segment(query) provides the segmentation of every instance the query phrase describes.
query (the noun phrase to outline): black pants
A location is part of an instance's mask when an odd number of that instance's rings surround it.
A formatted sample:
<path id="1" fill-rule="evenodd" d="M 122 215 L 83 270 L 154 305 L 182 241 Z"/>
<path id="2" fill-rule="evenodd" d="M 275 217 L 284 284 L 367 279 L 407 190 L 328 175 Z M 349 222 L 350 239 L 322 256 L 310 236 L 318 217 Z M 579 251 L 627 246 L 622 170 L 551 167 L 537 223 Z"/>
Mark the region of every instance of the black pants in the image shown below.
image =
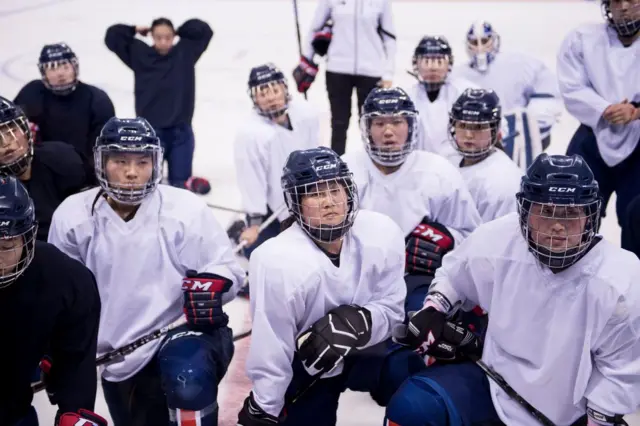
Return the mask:
<path id="1" fill-rule="evenodd" d="M 381 77 L 373 77 L 345 74 L 335 73 L 328 71 L 326 73 L 326 86 L 330 103 L 332 135 L 331 140 L 331 148 L 340 155 L 345 154 L 347 132 L 351 116 L 351 101 L 353 89 L 356 89 L 359 113 L 369 92 L 375 88 Z"/>

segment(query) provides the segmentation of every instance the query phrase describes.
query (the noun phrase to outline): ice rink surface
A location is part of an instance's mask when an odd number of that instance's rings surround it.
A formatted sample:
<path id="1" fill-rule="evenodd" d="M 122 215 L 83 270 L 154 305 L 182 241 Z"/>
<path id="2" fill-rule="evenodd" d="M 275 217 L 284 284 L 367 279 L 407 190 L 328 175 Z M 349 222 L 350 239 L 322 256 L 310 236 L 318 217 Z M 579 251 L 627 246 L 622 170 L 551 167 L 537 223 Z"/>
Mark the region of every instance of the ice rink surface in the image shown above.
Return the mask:
<path id="1" fill-rule="evenodd" d="M 213 189 L 207 198 L 210 203 L 239 208 L 240 203 L 233 163 L 233 146 L 235 132 L 252 106 L 245 91 L 249 68 L 263 62 L 274 62 L 289 75 L 299 59 L 291 0 L 116 0 L 0 0 L 0 94 L 12 100 L 21 87 L 30 80 L 40 78 L 36 65 L 39 52 L 44 43 L 67 42 L 80 58 L 80 79 L 106 90 L 114 103 L 118 117 L 134 116 L 132 74 L 104 45 L 105 28 L 114 23 L 149 25 L 153 17 L 168 16 L 176 25 L 193 16 L 207 21 L 215 31 L 214 38 L 197 65 L 196 109 L 193 124 L 196 140 L 194 174 L 209 178 Z M 566 32 L 577 24 L 602 21 L 598 1 L 507 1 L 483 2 L 393 0 L 393 9 L 398 45 L 395 83 L 401 85 L 412 83 L 405 71 L 411 66 L 411 56 L 416 43 L 424 35 L 444 35 L 451 41 L 456 62 L 465 61 L 464 36 L 469 24 L 476 19 L 488 19 L 502 36 L 502 49 L 524 51 L 541 59 L 555 70 L 555 55 Z M 221 426 L 235 426 L 235 416 L 248 390 L 243 373 L 243 361 L 249 339 L 237 344 L 237 353 L 221 389 L 220 402 L 222 415 Z M 383 411 L 364 394 L 346 393 L 341 400 L 338 424 L 346 426 L 382 425 Z M 553 131 L 550 153 L 563 153 L 578 123 L 565 112 Z M 329 142 L 329 115 L 323 75 L 319 75 L 309 94 L 309 99 L 323 115 L 323 141 Z M 235 332 L 248 329 L 246 302 L 235 300 L 229 308 Z M 619 229 L 616 223 L 613 199 L 601 230 L 607 239 L 619 244 Z M 42 425 L 51 425 L 55 410 L 41 392 L 34 399 Z M 313 0 L 299 0 L 299 7 L 303 41 L 315 7 Z M 348 150 L 360 148 L 359 132 L 353 120 L 349 133 Z M 100 392 L 95 411 L 107 417 L 108 412 Z M 232 214 L 216 211 L 216 215 L 225 227 L 233 218 Z M 629 424 L 640 426 L 640 416 Z"/>

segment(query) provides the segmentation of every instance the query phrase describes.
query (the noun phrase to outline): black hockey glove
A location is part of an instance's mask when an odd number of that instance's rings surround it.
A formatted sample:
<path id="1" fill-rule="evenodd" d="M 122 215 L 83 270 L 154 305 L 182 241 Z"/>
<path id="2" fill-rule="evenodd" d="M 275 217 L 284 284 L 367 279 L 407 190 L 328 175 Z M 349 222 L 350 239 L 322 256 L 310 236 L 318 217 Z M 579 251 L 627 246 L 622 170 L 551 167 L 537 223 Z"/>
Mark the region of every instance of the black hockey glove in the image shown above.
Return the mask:
<path id="1" fill-rule="evenodd" d="M 319 31 L 315 32 L 311 43 L 314 51 L 319 56 L 323 57 L 327 54 L 332 38 L 332 21 L 329 20 Z"/>
<path id="2" fill-rule="evenodd" d="M 414 229 L 406 240 L 406 273 L 434 276 L 437 268 L 441 266 L 442 262 L 442 257 L 454 248 L 454 238 L 445 226 L 436 222 L 429 222 L 426 219 Z"/>
<path id="3" fill-rule="evenodd" d="M 587 407 L 587 414 L 589 421 L 588 426 L 593 425 L 591 424 L 606 426 L 629 426 L 620 414 L 614 416 L 610 416 Z"/>
<path id="4" fill-rule="evenodd" d="M 301 93 L 306 93 L 314 81 L 318 71 L 318 65 L 316 64 L 310 59 L 301 56 L 300 60 L 300 64 L 294 69 L 293 73 L 293 77 L 295 81 L 297 86 L 297 90 Z"/>
<path id="5" fill-rule="evenodd" d="M 451 362 L 462 360 L 468 357 L 479 358 L 482 353 L 482 343 L 479 337 L 459 323 L 448 321 L 445 314 L 432 307 L 427 307 L 417 312 L 411 317 L 403 335 L 394 335 L 394 340 L 398 343 L 416 350 L 422 356 L 428 355 L 438 360 Z"/>
<path id="6" fill-rule="evenodd" d="M 254 426 L 273 425 L 277 425 L 281 420 L 263 411 L 255 401 L 251 392 L 244 402 L 243 407 L 238 416 L 237 426 Z"/>
<path id="7" fill-rule="evenodd" d="M 183 308 L 188 324 L 195 326 L 209 326 L 222 327 L 228 325 L 228 316 L 223 312 L 222 305 L 222 295 L 232 287 L 232 281 L 216 274 L 208 273 L 198 273 L 193 270 L 188 270 L 182 284 L 182 288 L 184 299 Z"/>
<path id="8" fill-rule="evenodd" d="M 227 234 L 230 240 L 236 242 L 234 243 L 239 244 L 240 237 L 242 233 L 247 227 L 246 223 L 242 220 L 237 220 L 231 224 L 227 230 Z"/>
<path id="9" fill-rule="evenodd" d="M 342 362 L 344 358 L 353 350 L 364 346 L 370 341 L 372 321 L 370 310 L 354 305 L 342 305 L 333 309 L 326 315 L 318 320 L 305 332 L 301 334 L 297 340 L 297 352 L 303 365 L 309 374 L 313 376 L 331 371 Z"/>

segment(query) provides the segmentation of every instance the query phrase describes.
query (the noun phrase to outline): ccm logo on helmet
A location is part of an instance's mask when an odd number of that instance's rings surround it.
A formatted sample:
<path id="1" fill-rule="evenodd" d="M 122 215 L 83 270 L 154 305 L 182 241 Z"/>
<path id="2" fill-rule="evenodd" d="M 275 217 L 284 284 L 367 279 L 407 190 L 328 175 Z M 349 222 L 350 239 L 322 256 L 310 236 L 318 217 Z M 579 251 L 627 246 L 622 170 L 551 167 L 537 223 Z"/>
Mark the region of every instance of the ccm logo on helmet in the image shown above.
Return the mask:
<path id="1" fill-rule="evenodd" d="M 558 187 L 550 187 L 549 190 L 549 192 L 568 193 L 574 193 L 576 189 L 577 188 Z"/>
<path id="2" fill-rule="evenodd" d="M 331 164 L 329 164 L 316 167 L 316 170 L 319 171 L 331 169 L 333 169 L 337 167 L 337 164 L 335 163 Z"/>
<path id="3" fill-rule="evenodd" d="M 141 141 L 143 138 L 140 136 L 124 136 L 120 138 L 122 139 L 120 140 L 127 141 Z"/>

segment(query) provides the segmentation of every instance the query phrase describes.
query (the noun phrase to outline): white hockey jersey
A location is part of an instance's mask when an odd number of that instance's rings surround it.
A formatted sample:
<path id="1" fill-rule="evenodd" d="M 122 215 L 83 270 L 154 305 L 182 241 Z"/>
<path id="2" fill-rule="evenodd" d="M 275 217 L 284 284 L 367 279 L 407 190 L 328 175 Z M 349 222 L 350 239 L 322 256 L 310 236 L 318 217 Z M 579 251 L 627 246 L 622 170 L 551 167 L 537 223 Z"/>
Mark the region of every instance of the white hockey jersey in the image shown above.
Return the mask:
<path id="1" fill-rule="evenodd" d="M 525 109 L 536 117 L 540 128 L 541 138 L 549 135 L 551 126 L 555 123 L 562 112 L 562 103 L 556 78 L 552 72 L 539 60 L 530 56 L 512 52 L 498 52 L 485 73 L 466 65 L 454 68 L 454 75 L 465 78 L 482 88 L 494 90 L 500 99 L 503 115 L 507 115 L 518 110 Z"/>
<path id="2" fill-rule="evenodd" d="M 500 149 L 496 149 L 488 157 L 477 163 L 470 166 L 460 167 L 460 171 L 467 186 L 474 200 L 483 222 L 487 222 L 517 210 L 516 194 L 519 190 L 521 181 L 524 171 L 520 168 Z"/>
<path id="3" fill-rule="evenodd" d="M 566 108 L 581 123 L 592 128 L 595 134 L 600 154 L 607 165 L 612 167 L 620 163 L 634 151 L 640 139 L 640 120 L 636 120 L 626 125 L 611 125 L 601 117 L 608 105 L 620 103 L 626 98 L 631 102 L 640 102 L 640 43 L 636 40 L 630 47 L 624 47 L 614 31 L 606 23 L 582 26 L 570 32 L 565 39 L 557 55 L 557 71 L 560 87 Z"/>
<path id="4" fill-rule="evenodd" d="M 327 20 L 331 19 L 333 23 L 332 32 L 332 40 L 327 53 L 327 71 L 337 73 L 375 77 L 380 77 L 385 80 L 393 80 L 395 68 L 396 50 L 395 28 L 393 22 L 391 7 L 391 0 L 318 0 L 314 16 L 302 55 L 312 60 L 314 53 L 312 43 L 315 32 L 321 30 Z"/>
<path id="5" fill-rule="evenodd" d="M 518 214 L 513 213 L 481 226 L 455 250 L 445 256 L 430 289 L 444 294 L 453 305 L 461 301 L 466 310 L 478 305 L 490 314 L 482 360 L 500 374 L 525 399 L 558 425 L 569 425 L 586 413 L 586 405 L 608 415 L 633 413 L 640 405 L 640 289 L 637 278 L 640 274 L 640 262 L 634 254 L 601 240 L 577 263 L 555 274 L 541 264 L 532 254 L 521 232 Z M 489 379 L 493 403 L 500 418 L 507 425 L 538 426 L 539 422 Z"/>
<path id="6" fill-rule="evenodd" d="M 246 364 L 247 374 L 253 385 L 253 396 L 260 407 L 269 414 L 279 416 L 284 404 L 284 396 L 293 374 L 292 369 L 296 338 L 333 308 L 346 304 L 360 305 L 371 312 L 372 323 L 371 338 L 367 346 L 372 346 L 390 337 L 392 328 L 403 321 L 406 290 L 404 279 L 404 237 L 396 224 L 386 216 L 362 209 L 356 217 L 354 225 L 344 237 L 339 266 L 335 266 L 328 257 L 296 223 L 277 236 L 265 242 L 253 252 L 250 261 L 251 311 L 253 336 Z M 341 365 L 331 372 L 331 377 L 343 371 Z"/>
<path id="7" fill-rule="evenodd" d="M 295 150 L 314 148 L 319 146 L 320 140 L 319 115 L 308 102 L 301 99 L 295 99 L 290 102 L 288 112 L 292 131 L 260 115 L 253 110 L 247 120 L 243 120 L 235 141 L 234 150 L 237 183 L 241 194 L 243 210 L 251 214 L 267 215 L 267 207 L 274 213 L 285 203 L 281 187 L 282 170 L 290 153 Z M 288 213 L 285 208 L 278 217 L 281 222 L 288 217 Z"/>
<path id="8" fill-rule="evenodd" d="M 222 297 L 225 303 L 233 299 L 245 274 L 233 255 L 228 237 L 202 199 L 189 191 L 159 184 L 157 189 L 143 201 L 134 217 L 126 223 L 101 195 L 92 214 L 92 205 L 100 188 L 95 188 L 68 197 L 54 213 L 49 234 L 49 242 L 71 257 L 84 263 L 95 275 L 102 304 L 97 351 L 99 356 L 119 348 L 177 320 L 182 314 L 182 279 L 188 269 L 218 274 L 233 281 L 233 287 Z M 107 365 L 102 374 L 105 379 L 117 382 L 128 379 L 144 367 L 154 355 L 163 340 L 159 339 L 142 346 L 119 362 Z"/>
<path id="9" fill-rule="evenodd" d="M 416 149 L 436 153 L 448 158 L 454 157 L 457 153 L 453 145 L 449 131 L 449 116 L 452 106 L 459 96 L 468 88 L 479 88 L 476 84 L 464 79 L 449 76 L 440 90 L 438 97 L 434 102 L 430 101 L 423 85 L 419 81 L 405 89 L 414 103 L 419 112 L 419 128 Z"/>
<path id="10" fill-rule="evenodd" d="M 393 173 L 385 175 L 378 169 L 365 151 L 354 151 L 341 156 L 353 174 L 358 190 L 360 204 L 362 208 L 379 212 L 391 217 L 400 227 L 406 237 L 425 217 L 446 226 L 454 237 L 456 245 L 462 242 L 482 221 L 476 208 L 474 201 L 457 169 L 445 159 L 439 155 L 423 151 L 413 151 L 399 169 Z"/>

